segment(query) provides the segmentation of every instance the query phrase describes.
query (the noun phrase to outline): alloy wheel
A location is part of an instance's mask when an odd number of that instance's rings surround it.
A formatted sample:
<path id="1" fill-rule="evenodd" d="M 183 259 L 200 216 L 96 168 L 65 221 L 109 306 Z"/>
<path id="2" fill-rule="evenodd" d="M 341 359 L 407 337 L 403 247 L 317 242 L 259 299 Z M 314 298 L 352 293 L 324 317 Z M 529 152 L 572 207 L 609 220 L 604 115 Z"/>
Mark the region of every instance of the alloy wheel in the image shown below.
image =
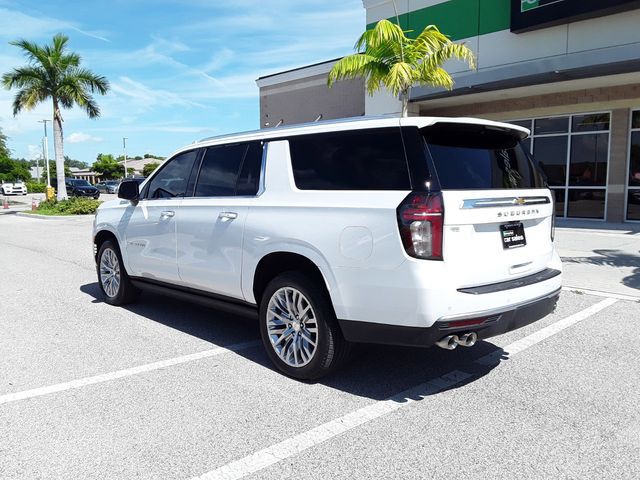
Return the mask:
<path id="1" fill-rule="evenodd" d="M 318 325 L 314 310 L 308 299 L 297 289 L 290 287 L 282 287 L 273 294 L 269 301 L 266 318 L 267 326 L 267 333 L 272 347 L 280 359 L 289 366 L 298 368 L 307 365 L 313 358 L 317 350 L 318 336 Z"/>
<path id="2" fill-rule="evenodd" d="M 100 278 L 103 290 L 108 297 L 113 298 L 118 294 L 121 281 L 120 267 L 118 257 L 114 250 L 110 248 L 106 248 L 103 252 L 100 261 Z"/>

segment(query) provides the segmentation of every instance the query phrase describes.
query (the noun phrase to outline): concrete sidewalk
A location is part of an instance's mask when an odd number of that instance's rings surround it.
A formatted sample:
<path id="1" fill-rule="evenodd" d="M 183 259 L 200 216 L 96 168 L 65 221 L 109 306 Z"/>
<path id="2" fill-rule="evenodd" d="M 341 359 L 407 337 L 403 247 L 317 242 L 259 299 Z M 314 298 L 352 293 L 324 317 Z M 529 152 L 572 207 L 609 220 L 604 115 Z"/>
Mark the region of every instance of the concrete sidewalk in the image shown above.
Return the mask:
<path id="1" fill-rule="evenodd" d="M 635 297 L 640 301 L 640 224 L 610 224 L 599 222 L 564 220 L 557 222 L 556 235 L 556 246 L 563 261 L 564 271 L 563 283 L 565 287 L 599 291 Z"/>

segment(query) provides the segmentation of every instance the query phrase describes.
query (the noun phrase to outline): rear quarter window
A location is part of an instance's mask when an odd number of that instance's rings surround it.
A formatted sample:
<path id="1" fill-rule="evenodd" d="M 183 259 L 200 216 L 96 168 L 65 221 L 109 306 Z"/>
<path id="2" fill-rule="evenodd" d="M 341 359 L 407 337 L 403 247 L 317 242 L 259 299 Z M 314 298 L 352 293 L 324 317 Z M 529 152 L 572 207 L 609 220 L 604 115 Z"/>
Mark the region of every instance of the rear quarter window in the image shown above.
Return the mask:
<path id="1" fill-rule="evenodd" d="M 410 179 L 400 131 L 399 127 L 381 129 L 359 130 L 343 132 L 337 132 L 291 137 L 289 141 L 294 178 L 297 188 L 304 190 L 410 190 Z"/>
<path id="2" fill-rule="evenodd" d="M 478 189 L 515 189 L 542 188 L 546 185 L 544 178 L 521 144 L 519 134 L 511 131 L 479 125 L 449 124 L 437 124 L 422 130 L 428 151 L 432 158 L 441 188 L 455 190 Z"/>

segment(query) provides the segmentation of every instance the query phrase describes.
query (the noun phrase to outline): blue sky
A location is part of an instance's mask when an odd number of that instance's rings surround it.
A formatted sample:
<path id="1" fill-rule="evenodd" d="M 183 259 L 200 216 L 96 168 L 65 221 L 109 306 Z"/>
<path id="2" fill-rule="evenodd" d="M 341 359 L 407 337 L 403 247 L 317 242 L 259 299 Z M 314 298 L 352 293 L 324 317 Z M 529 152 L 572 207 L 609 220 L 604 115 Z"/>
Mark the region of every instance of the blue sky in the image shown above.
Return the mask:
<path id="1" fill-rule="evenodd" d="M 65 155 L 91 163 L 98 153 L 122 153 L 122 138 L 127 137 L 127 155 L 154 153 L 166 156 L 181 146 L 207 136 L 258 128 L 259 113 L 257 77 L 351 53 L 353 44 L 365 25 L 365 11 L 360 0 L 235 0 L 226 2 L 213 0 L 156 0 L 62 1 L 0 0 L 0 74 L 25 63 L 18 49 L 7 43 L 21 37 L 40 43 L 48 42 L 55 33 L 62 32 L 70 36 L 70 48 L 81 55 L 84 66 L 110 79 L 111 90 L 107 96 L 97 98 L 103 114 L 100 119 L 90 120 L 78 109 L 64 111 Z M 0 88 L 0 127 L 9 138 L 9 146 L 17 157 L 34 158 L 41 150 L 42 125 L 37 120 L 52 117 L 49 102 L 14 118 L 11 110 L 12 92 Z"/>

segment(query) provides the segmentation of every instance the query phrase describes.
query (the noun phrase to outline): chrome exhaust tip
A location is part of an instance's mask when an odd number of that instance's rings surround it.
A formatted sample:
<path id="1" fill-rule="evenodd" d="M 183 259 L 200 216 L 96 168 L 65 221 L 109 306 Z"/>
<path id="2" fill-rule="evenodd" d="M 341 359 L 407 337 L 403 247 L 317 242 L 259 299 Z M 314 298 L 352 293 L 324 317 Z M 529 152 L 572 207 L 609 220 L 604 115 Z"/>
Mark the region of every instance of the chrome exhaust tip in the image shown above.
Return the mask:
<path id="1" fill-rule="evenodd" d="M 456 348 L 459 342 L 458 336 L 454 335 L 449 335 L 444 337 L 435 344 L 441 348 L 448 350 L 452 350 Z"/>
<path id="2" fill-rule="evenodd" d="M 474 346 L 477 342 L 478 338 L 476 333 L 474 332 L 468 332 L 470 333 L 466 333 L 459 337 L 458 342 L 461 345 L 465 347 L 470 347 Z"/>

